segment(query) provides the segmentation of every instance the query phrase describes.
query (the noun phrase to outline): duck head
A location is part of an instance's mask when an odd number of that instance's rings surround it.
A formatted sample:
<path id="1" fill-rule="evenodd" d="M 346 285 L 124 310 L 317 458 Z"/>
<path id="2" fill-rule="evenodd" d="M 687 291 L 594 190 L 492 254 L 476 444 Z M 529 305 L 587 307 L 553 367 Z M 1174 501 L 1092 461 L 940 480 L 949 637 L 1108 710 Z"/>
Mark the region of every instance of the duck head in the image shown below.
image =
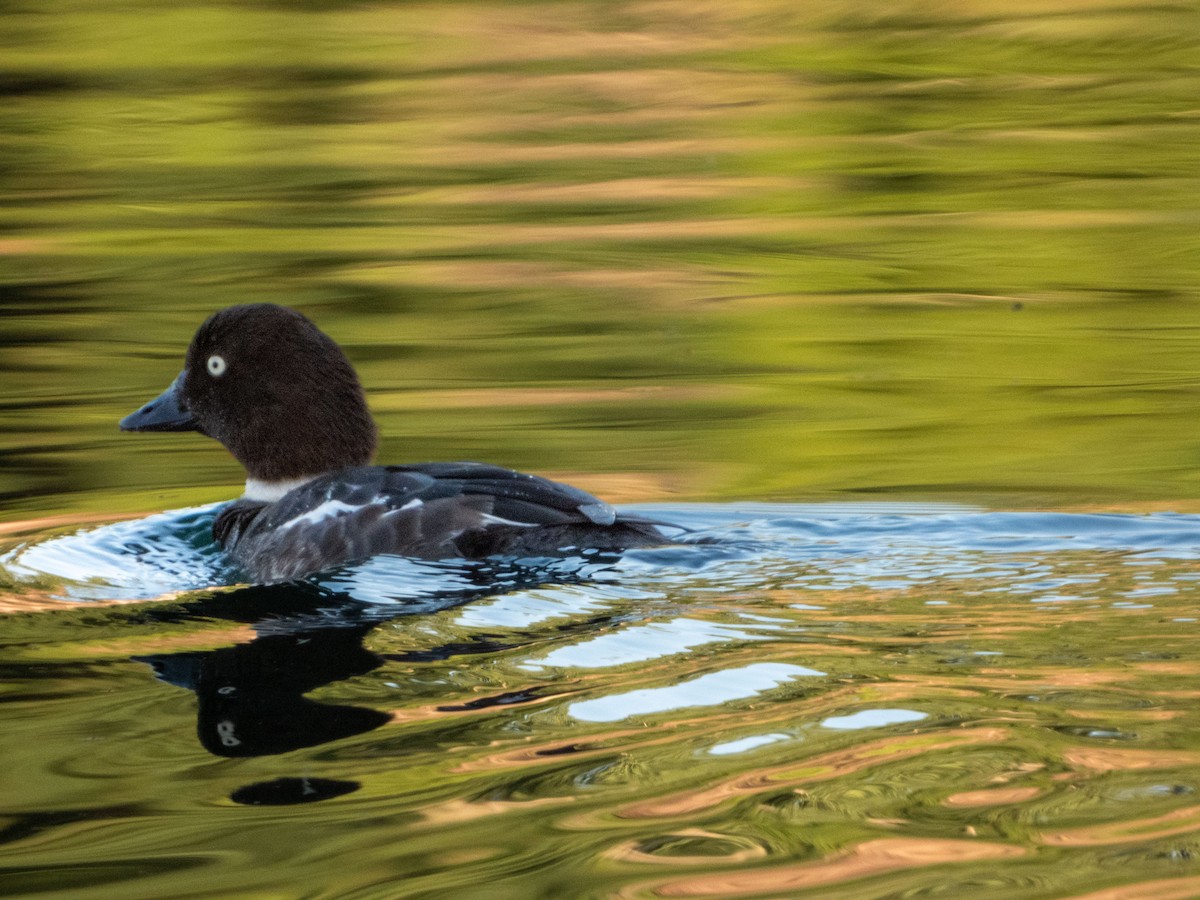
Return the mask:
<path id="1" fill-rule="evenodd" d="M 199 327 L 188 348 L 183 370 L 160 396 L 119 421 L 122 431 L 198 431 L 222 443 L 247 471 L 247 496 L 270 500 L 284 489 L 325 473 L 369 463 L 376 452 L 377 432 L 356 373 L 339 346 L 299 312 L 272 304 L 231 306 L 212 315 Z"/>

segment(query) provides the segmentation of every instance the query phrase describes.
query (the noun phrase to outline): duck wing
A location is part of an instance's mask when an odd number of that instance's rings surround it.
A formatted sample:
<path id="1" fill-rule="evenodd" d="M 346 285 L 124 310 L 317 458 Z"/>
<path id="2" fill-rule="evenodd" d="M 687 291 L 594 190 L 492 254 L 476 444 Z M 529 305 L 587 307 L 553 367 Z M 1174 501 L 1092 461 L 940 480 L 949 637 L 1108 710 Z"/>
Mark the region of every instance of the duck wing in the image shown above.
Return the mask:
<path id="1" fill-rule="evenodd" d="M 214 534 L 250 575 L 260 580 L 284 580 L 383 553 L 422 558 L 479 557 L 500 553 L 547 552 L 566 546 L 612 549 L 660 542 L 662 537 L 649 521 L 619 516 L 611 506 L 582 490 L 540 477 L 490 465 L 464 462 L 353 468 L 314 479 L 267 506 L 238 501 L 223 510 L 214 525 Z"/>
<path id="2" fill-rule="evenodd" d="M 510 525 L 538 526 L 574 523 L 590 523 L 602 526 L 613 525 L 617 516 L 615 509 L 603 501 L 580 489 L 541 477 L 492 465 L 470 462 L 457 462 L 385 467 L 388 472 L 402 479 L 411 476 L 426 476 L 433 480 L 426 492 L 431 496 L 488 497 L 492 500 L 491 516 Z"/>

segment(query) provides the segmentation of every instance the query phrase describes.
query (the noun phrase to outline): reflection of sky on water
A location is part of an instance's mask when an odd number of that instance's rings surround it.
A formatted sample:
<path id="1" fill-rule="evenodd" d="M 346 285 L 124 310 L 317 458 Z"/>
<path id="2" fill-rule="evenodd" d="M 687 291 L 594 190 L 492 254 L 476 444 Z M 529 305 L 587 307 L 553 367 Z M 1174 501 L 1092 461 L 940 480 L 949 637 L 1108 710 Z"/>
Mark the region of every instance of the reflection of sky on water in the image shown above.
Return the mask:
<path id="1" fill-rule="evenodd" d="M 771 744 L 791 739 L 790 735 L 778 733 L 755 735 L 737 740 L 716 744 L 707 751 L 712 755 L 722 756 L 747 752 Z"/>
<path id="2" fill-rule="evenodd" d="M 928 717 L 925 713 L 902 709 L 871 709 L 843 716 L 830 717 L 820 723 L 823 727 L 839 730 L 849 730 L 884 727 L 890 725 L 919 721 Z"/>
<path id="3" fill-rule="evenodd" d="M 663 594 L 598 580 L 582 585 L 569 584 L 540 587 L 532 590 L 521 590 L 491 598 L 464 608 L 459 615 L 460 624 L 472 628 L 491 627 L 522 628 L 558 618 L 573 617 L 616 601 L 629 600 L 649 600 L 661 598 Z M 604 573 L 596 573 L 599 579 Z"/>
<path id="4" fill-rule="evenodd" d="M 720 623 L 681 618 L 633 627 L 586 640 L 581 643 L 556 649 L 545 656 L 526 664 L 528 668 L 557 667 L 601 668 L 648 660 L 686 651 L 705 644 L 746 640 L 763 640 L 767 635 L 756 634 L 746 629 Z M 780 628 L 776 626 L 756 625 L 757 628 Z"/>
<path id="5" fill-rule="evenodd" d="M 799 666 L 779 663 L 762 663 L 703 675 L 672 686 L 633 691 L 570 704 L 569 714 L 580 721 L 611 722 L 638 715 L 647 715 L 676 709 L 716 705 L 735 700 L 744 699 L 779 686 L 795 678 L 821 676 L 825 673 Z"/>

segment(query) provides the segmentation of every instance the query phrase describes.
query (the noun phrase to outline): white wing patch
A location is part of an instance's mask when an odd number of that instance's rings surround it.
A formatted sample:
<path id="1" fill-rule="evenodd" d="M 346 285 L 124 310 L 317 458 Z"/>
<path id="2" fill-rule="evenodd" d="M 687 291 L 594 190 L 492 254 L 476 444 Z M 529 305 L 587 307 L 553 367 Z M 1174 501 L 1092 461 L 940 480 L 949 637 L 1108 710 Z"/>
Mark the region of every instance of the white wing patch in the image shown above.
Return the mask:
<path id="1" fill-rule="evenodd" d="M 394 509 L 389 510 L 383 514 L 384 518 L 395 516 L 403 513 L 412 512 L 419 509 L 425 505 L 421 499 L 413 498 L 401 506 Z M 386 503 L 383 497 L 376 497 L 374 503 Z"/>
<path id="2" fill-rule="evenodd" d="M 489 514 L 483 514 L 480 519 L 487 524 L 494 524 L 521 527 L 536 527 L 535 523 L 522 522 L 506 519 L 502 517 Z"/>
<path id="3" fill-rule="evenodd" d="M 327 500 L 314 508 L 281 524 L 277 530 L 281 531 L 301 524 L 316 523 L 345 514 L 355 512 L 363 509 L 364 505 L 352 505 L 339 500 Z"/>

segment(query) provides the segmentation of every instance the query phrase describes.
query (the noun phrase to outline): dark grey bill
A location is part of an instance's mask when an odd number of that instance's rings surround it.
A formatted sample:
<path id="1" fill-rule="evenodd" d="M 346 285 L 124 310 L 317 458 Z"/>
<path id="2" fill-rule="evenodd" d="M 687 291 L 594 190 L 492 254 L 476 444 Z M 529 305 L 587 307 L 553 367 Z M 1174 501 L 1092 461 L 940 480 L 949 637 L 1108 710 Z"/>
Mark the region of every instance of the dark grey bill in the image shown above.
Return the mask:
<path id="1" fill-rule="evenodd" d="M 163 431 L 190 431 L 199 430 L 199 425 L 192 415 L 180 403 L 185 373 L 181 372 L 166 390 L 155 399 L 122 419 L 119 424 L 120 430 L 134 432 Z"/>

